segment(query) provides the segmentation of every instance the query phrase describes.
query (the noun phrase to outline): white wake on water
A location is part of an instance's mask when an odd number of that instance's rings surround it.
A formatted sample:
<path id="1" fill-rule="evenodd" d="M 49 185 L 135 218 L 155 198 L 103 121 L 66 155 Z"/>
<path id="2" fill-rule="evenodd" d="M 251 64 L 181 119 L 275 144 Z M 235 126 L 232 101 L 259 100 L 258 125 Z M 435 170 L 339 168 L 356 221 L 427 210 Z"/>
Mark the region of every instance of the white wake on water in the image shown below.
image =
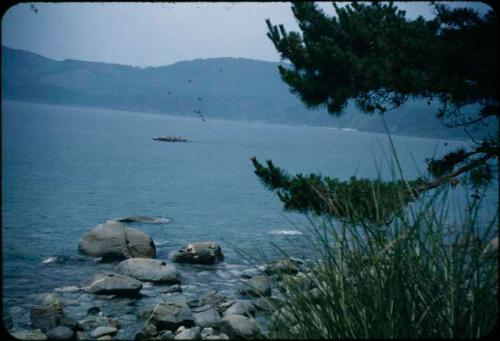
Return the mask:
<path id="1" fill-rule="evenodd" d="M 274 230 L 267 232 L 272 235 L 302 235 L 304 234 L 300 231 L 296 230 Z"/>

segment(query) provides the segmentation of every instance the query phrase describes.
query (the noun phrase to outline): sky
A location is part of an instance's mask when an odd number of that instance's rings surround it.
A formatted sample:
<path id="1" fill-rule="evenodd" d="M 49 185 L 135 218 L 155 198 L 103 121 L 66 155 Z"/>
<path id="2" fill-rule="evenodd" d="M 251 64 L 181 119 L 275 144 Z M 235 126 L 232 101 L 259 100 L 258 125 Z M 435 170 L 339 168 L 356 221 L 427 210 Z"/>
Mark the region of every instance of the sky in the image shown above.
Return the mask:
<path id="1" fill-rule="evenodd" d="M 113 63 L 144 67 L 166 65 L 185 60 L 220 57 L 237 57 L 279 62 L 279 56 L 270 40 L 266 37 L 267 29 L 265 19 L 270 18 L 273 24 L 283 24 L 288 31 L 298 30 L 289 2 L 244 3 L 238 2 L 142 3 L 35 3 L 20 3 L 8 9 L 2 17 L 2 45 L 32 52 L 57 60 L 72 59 Z M 428 2 L 405 2 L 396 4 L 407 12 L 407 17 L 415 19 L 419 14 L 427 18 L 432 18 L 432 8 Z M 477 2 L 448 2 L 453 7 L 466 5 L 483 12 L 490 8 L 487 4 Z M 334 14 L 333 7 L 330 2 L 323 2 L 319 4 L 327 14 Z"/>

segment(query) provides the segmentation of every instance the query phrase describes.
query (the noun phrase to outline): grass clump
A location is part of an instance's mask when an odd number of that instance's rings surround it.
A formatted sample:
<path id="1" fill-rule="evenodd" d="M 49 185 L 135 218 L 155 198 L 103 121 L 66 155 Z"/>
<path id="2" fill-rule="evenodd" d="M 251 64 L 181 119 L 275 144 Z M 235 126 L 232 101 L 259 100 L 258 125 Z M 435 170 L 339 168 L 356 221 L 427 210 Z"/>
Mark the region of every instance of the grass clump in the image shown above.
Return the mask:
<path id="1" fill-rule="evenodd" d="M 451 222 L 447 203 L 448 191 L 443 190 L 423 198 L 400 213 L 389 224 L 352 223 L 325 218 L 309 226 L 310 246 L 316 253 L 316 261 L 307 263 L 309 284 L 305 289 L 302 281 L 288 281 L 286 298 L 271 316 L 269 337 L 274 338 L 440 338 L 476 338 L 490 334 L 497 323 L 498 309 L 498 218 L 497 214 L 488 224 L 483 224 L 478 217 L 480 198 L 468 202 L 464 215 L 457 221 Z M 373 199 L 378 202 L 377 193 L 373 192 Z"/>

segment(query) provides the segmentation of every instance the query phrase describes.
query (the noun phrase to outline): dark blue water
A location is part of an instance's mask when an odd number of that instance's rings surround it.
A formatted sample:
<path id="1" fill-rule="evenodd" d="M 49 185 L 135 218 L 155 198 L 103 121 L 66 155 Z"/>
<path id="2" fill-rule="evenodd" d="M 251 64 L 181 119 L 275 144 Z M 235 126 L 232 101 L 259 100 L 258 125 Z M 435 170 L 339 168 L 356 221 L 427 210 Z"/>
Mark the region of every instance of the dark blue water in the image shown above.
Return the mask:
<path id="1" fill-rule="evenodd" d="M 109 219 L 132 215 L 146 215 L 172 219 L 168 224 L 136 225 L 152 237 L 157 244 L 158 258 L 167 259 L 171 252 L 187 242 L 212 240 L 220 243 L 226 256 L 225 266 L 242 264 L 246 261 L 235 249 L 254 254 L 256 248 L 271 249 L 270 242 L 283 242 L 283 237 L 268 233 L 277 230 L 294 230 L 308 223 L 303 216 L 284 212 L 277 197 L 263 187 L 254 174 L 250 158 L 255 155 L 261 162 L 270 159 L 290 172 L 316 172 L 345 179 L 354 174 L 365 177 L 389 176 L 387 137 L 383 135 L 321 128 L 258 124 L 213 120 L 208 117 L 206 123 L 198 119 L 163 115 L 2 101 L 2 240 L 4 304 L 13 305 L 28 299 L 30 293 L 50 291 L 57 287 L 82 284 L 96 269 L 96 262 L 77 253 L 78 238 L 92 227 Z M 407 178 L 415 177 L 425 170 L 425 159 L 468 143 L 408 137 L 393 137 Z M 178 135 L 188 139 L 189 143 L 164 143 L 151 140 L 157 135 Z M 42 263 L 50 256 L 58 257 L 58 262 Z"/>

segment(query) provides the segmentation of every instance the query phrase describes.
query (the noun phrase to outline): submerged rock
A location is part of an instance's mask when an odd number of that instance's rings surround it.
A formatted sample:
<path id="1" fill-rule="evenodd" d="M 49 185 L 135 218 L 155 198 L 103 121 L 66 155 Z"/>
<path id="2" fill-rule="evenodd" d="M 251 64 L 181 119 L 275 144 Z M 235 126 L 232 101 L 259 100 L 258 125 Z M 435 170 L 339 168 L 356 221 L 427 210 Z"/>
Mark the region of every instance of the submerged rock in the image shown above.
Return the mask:
<path id="1" fill-rule="evenodd" d="M 110 295 L 129 296 L 133 296 L 137 295 L 142 288 L 142 282 L 139 281 L 131 277 L 114 273 L 99 273 L 94 276 L 89 287 L 86 288 L 85 291 L 91 293 L 99 295 Z"/>
<path id="2" fill-rule="evenodd" d="M 142 258 L 132 258 L 120 262 L 118 266 L 118 272 L 121 274 L 132 277 L 141 281 L 145 281 L 152 282 L 170 284 L 177 284 L 181 282 L 181 277 L 180 272 L 176 269 L 174 265 L 158 260 Z"/>
<path id="3" fill-rule="evenodd" d="M 240 293 L 244 295 L 255 296 L 253 297 L 270 296 L 271 294 L 271 284 L 268 278 L 263 275 L 259 275 L 248 280 L 243 283 L 240 289 Z"/>
<path id="4" fill-rule="evenodd" d="M 79 246 L 79 251 L 85 254 L 95 257 L 102 257 L 103 261 L 116 260 L 121 260 L 134 257 L 151 258 L 155 257 L 156 253 L 156 249 L 153 240 L 142 231 L 132 228 L 128 228 L 122 223 L 114 221 L 110 221 L 96 226 L 88 232 L 80 239 Z"/>
<path id="5" fill-rule="evenodd" d="M 223 261 L 224 257 L 220 247 L 217 243 L 211 242 L 195 242 L 184 246 L 179 250 L 172 256 L 172 261 L 180 263 L 205 264 L 213 264 L 217 262 Z"/>

